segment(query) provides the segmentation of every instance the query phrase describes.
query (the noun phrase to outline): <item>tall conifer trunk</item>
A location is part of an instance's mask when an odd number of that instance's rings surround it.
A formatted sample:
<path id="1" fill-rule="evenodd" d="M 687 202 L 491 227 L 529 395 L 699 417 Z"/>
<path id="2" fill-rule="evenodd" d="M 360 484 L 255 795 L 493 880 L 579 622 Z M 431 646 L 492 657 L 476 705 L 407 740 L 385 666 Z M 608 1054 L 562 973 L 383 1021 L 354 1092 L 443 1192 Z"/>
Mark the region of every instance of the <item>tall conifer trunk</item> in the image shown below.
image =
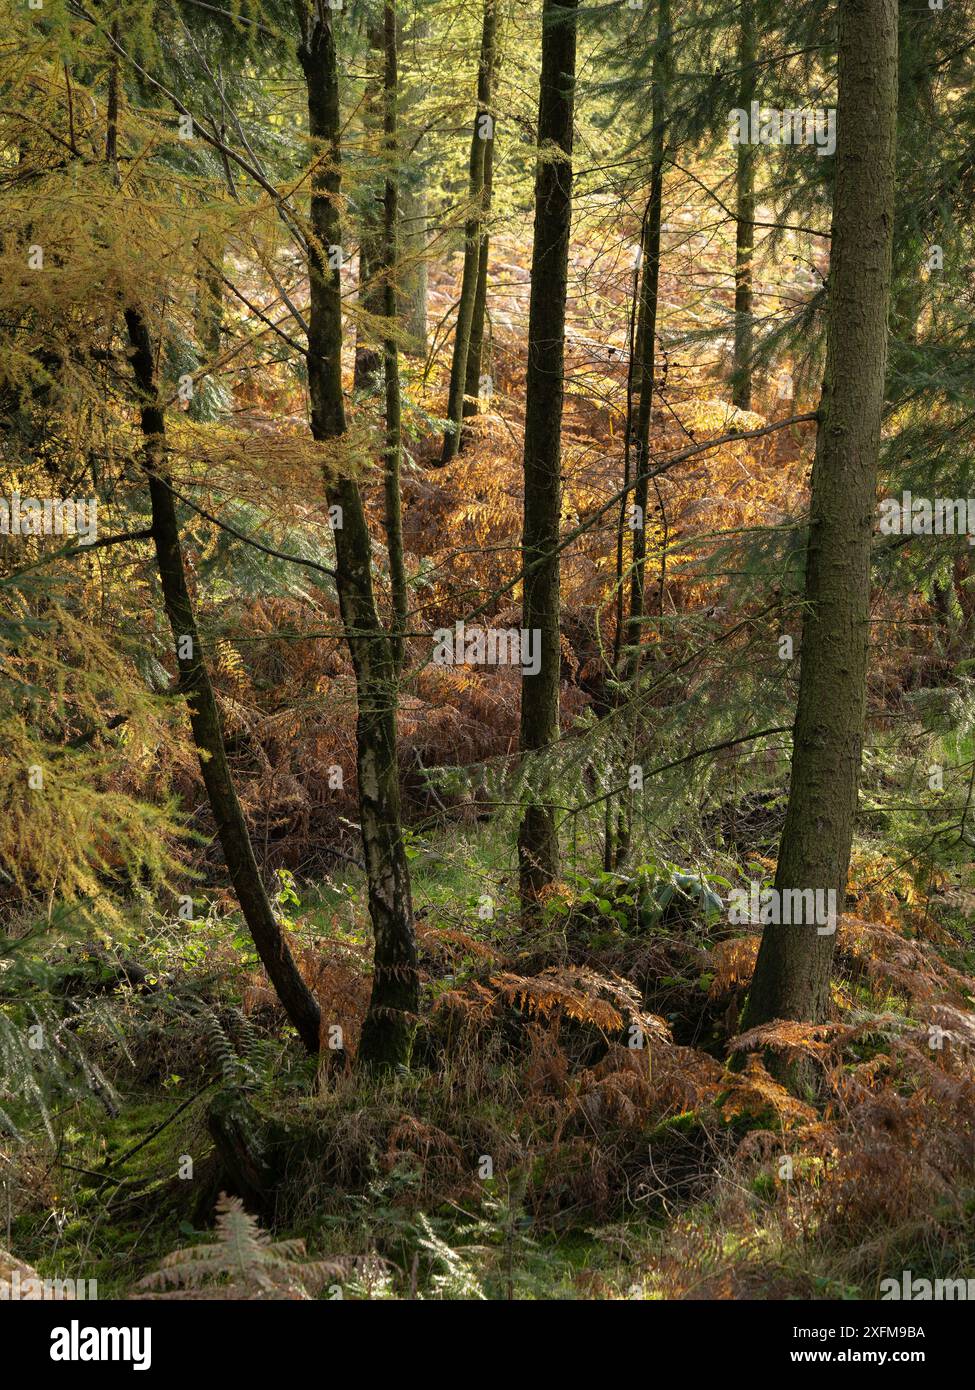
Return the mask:
<path id="1" fill-rule="evenodd" d="M 869 629 L 870 555 L 877 481 L 891 272 L 897 73 L 897 0 L 840 0 L 837 138 L 825 380 L 813 473 L 805 590 L 806 605 L 790 791 L 775 880 L 775 888 L 834 890 L 838 910 L 842 912 L 856 815 L 865 716 Z M 822 1021 L 828 1013 L 835 935 L 818 932 L 816 925 L 770 926 L 765 928 L 743 1022 L 746 1028 L 777 1018 Z"/>
<path id="2" fill-rule="evenodd" d="M 371 577 L 371 542 L 358 482 L 343 477 L 327 486 L 329 504 L 340 508 L 341 524 L 335 529 L 336 578 L 342 622 L 355 672 L 357 693 L 357 763 L 359 810 L 371 917 L 375 941 L 373 987 L 359 1046 L 359 1061 L 379 1070 L 408 1062 L 418 1006 L 419 984 L 409 875 L 402 834 L 396 738 L 397 674 L 394 647 L 379 620 Z M 341 183 L 340 114 L 337 61 L 330 11 L 324 4 L 301 10 L 302 34 L 299 55 L 308 90 L 309 128 L 318 161 L 312 178 L 308 366 L 312 434 L 318 441 L 339 441 L 347 430 L 341 372 L 342 328 L 339 270 L 329 262 L 328 248 L 341 245 L 339 202 Z"/>
<path id="3" fill-rule="evenodd" d="M 736 153 L 736 215 L 735 317 L 733 362 L 733 403 L 742 410 L 751 410 L 751 361 L 753 348 L 752 299 L 754 238 L 756 146 L 740 141 Z M 739 108 L 748 112 L 756 91 L 756 52 L 757 42 L 754 0 L 740 0 L 738 61 L 739 73 Z"/>
<path id="4" fill-rule="evenodd" d="M 387 163 L 384 193 L 383 257 L 384 269 L 383 304 L 387 327 L 384 344 L 385 426 L 385 473 L 384 480 L 385 526 L 392 598 L 394 631 L 392 643 L 395 668 L 398 674 L 403 662 L 408 599 L 403 542 L 400 476 L 402 452 L 402 411 L 398 345 L 396 335 L 398 328 L 399 310 L 396 280 L 398 257 L 398 138 L 397 119 L 398 79 L 396 14 L 392 0 L 386 0 L 384 8 L 383 50 L 384 56 L 384 152 Z"/>
<path id="5" fill-rule="evenodd" d="M 630 421 L 630 442 L 634 456 L 635 478 L 633 504 L 638 522 L 633 529 L 629 616 L 625 628 L 625 658 L 621 633 L 617 643 L 616 663 L 635 694 L 640 672 L 645 609 L 650 454 L 649 447 L 655 377 L 663 186 L 666 146 L 666 111 L 670 85 L 672 48 L 670 0 L 659 0 L 652 76 L 650 154 L 650 191 L 642 226 L 640 249 L 640 287 L 631 382 L 637 396 L 636 417 Z M 605 867 L 622 869 L 628 856 L 631 838 L 632 796 L 627 796 L 620 808 L 613 848 L 612 815 L 613 797 L 607 801 Z M 631 749 L 635 736 L 634 720 L 629 720 Z M 622 596 L 618 608 L 618 620 L 622 612 Z"/>
<path id="6" fill-rule="evenodd" d="M 399 238 L 402 265 L 398 280 L 401 316 L 407 335 L 403 351 L 411 357 L 426 358 L 428 350 L 427 314 L 428 280 L 427 244 L 428 228 L 428 178 L 421 152 L 424 142 L 424 130 L 414 124 L 413 109 L 422 94 L 415 78 L 399 104 L 400 145 L 404 153 L 398 198 Z M 401 34 L 401 49 L 405 54 L 418 50 L 423 54 L 423 46 L 429 35 L 429 22 L 413 8 Z"/>
<path id="7" fill-rule="evenodd" d="M 524 511 L 522 556 L 525 569 L 522 626 L 540 641 L 540 670 L 522 678 L 520 748 L 523 754 L 540 753 L 557 742 L 559 727 L 560 650 L 560 583 L 558 554 L 560 507 L 560 437 L 563 403 L 564 338 L 572 196 L 572 162 L 577 0 L 544 0 L 542 18 L 542 57 L 538 127 L 539 158 L 536 169 L 534 234 L 529 315 L 524 458 Z M 534 798 L 526 808 L 519 832 L 520 891 L 523 908 L 531 910 L 540 892 L 558 874 L 559 854 L 554 807 Z"/>
<path id="8" fill-rule="evenodd" d="M 487 314 L 487 289 L 490 240 L 488 225 L 492 205 L 496 128 L 492 126 L 492 138 L 486 142 L 481 206 L 482 214 L 480 230 L 476 287 L 468 351 L 463 416 L 468 417 L 478 414 L 483 356 L 484 331 Z M 495 79 L 499 60 L 496 20 L 486 52 L 483 45 L 478 80 L 478 112 L 491 112 L 493 117 Z M 498 0 L 486 0 L 487 4 L 495 6 Z M 465 442 L 462 432 L 461 448 Z"/>
<path id="9" fill-rule="evenodd" d="M 381 274 L 384 237 L 384 217 L 382 190 L 377 178 L 372 178 L 360 193 L 357 226 L 359 241 L 357 301 L 360 309 L 373 318 L 383 316 L 385 309 L 384 287 Z M 381 27 L 370 25 L 368 32 L 370 73 L 365 82 L 361 106 L 362 132 L 368 141 L 375 139 L 382 124 L 384 69 L 384 35 Z M 353 386 L 357 396 L 373 395 L 379 388 L 383 363 L 382 354 L 376 340 L 375 323 L 360 320 L 356 330 Z"/>

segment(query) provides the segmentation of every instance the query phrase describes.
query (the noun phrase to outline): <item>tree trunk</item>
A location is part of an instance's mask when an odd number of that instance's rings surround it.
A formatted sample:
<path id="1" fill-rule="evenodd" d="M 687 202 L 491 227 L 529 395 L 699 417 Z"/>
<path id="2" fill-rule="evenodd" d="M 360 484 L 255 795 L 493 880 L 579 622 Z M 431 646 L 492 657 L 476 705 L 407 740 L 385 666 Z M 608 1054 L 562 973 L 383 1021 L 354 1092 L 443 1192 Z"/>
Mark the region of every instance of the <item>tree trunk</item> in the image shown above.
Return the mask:
<path id="1" fill-rule="evenodd" d="M 665 146 L 665 110 L 670 66 L 670 0 L 660 0 L 652 92 L 653 124 L 651 139 L 652 162 L 650 177 L 650 194 L 642 244 L 642 278 L 637 339 L 639 396 L 634 433 L 635 481 L 633 498 L 640 524 L 634 528 L 631 579 L 630 614 L 627 637 L 630 653 L 628 675 L 635 680 L 638 671 L 645 605 L 646 540 L 649 476 L 649 441 L 654 389 L 656 332 L 659 289 L 663 177 Z"/>
<path id="2" fill-rule="evenodd" d="M 901 355 L 917 346 L 926 286 L 919 272 L 928 255 L 928 240 L 917 223 L 916 210 L 909 187 L 899 189 L 893 248 L 893 303 L 890 326 L 893 350 L 899 349 Z M 898 147 L 910 150 L 924 138 L 933 101 L 932 86 L 936 71 L 932 64 L 925 35 L 928 29 L 909 6 L 901 5 L 899 10 L 898 55 Z"/>
<path id="3" fill-rule="evenodd" d="M 650 456 L 649 443 L 652 416 L 656 358 L 655 352 L 660 270 L 660 250 L 665 143 L 665 114 L 670 83 L 671 39 L 670 0 L 659 0 L 657 34 L 653 64 L 650 192 L 641 241 L 641 278 L 634 377 L 638 392 L 637 416 L 633 426 L 635 480 L 633 500 L 637 522 L 633 531 L 629 617 L 626 629 L 626 651 L 622 668 L 634 694 L 639 680 L 646 604 L 645 599 Z M 621 808 L 613 863 L 618 871 L 624 866 L 630 849 L 632 796 L 628 796 Z M 631 741 L 637 732 L 631 720 Z"/>
<path id="4" fill-rule="evenodd" d="M 469 192 L 470 210 L 465 226 L 465 250 L 461 292 L 458 308 L 448 396 L 447 419 L 454 427 L 445 432 L 441 463 L 446 463 L 458 453 L 460 446 L 469 352 L 478 291 L 484 209 L 485 175 L 488 146 L 493 143 L 493 131 L 484 124 L 493 120 L 489 109 L 494 62 L 496 27 L 496 0 L 484 0 L 483 22 L 477 86 L 477 112 L 472 133 L 469 168 Z"/>
<path id="5" fill-rule="evenodd" d="M 482 199 L 482 217 L 478 258 L 477 281 L 468 352 L 463 416 L 469 417 L 478 414 L 483 356 L 483 345 L 486 309 L 489 253 L 490 240 L 488 226 L 492 202 L 496 127 L 492 132 L 492 138 L 486 142 Z M 482 53 L 482 65 L 479 69 L 478 98 L 479 110 L 493 114 L 495 77 L 498 61 L 496 32 L 488 54 Z M 462 432 L 461 447 L 465 444 Z"/>
<path id="6" fill-rule="evenodd" d="M 397 675 L 403 662 L 408 600 L 403 546 L 400 477 L 402 446 L 400 374 L 396 331 L 398 319 L 398 298 L 395 280 L 398 257 L 398 247 L 397 39 L 395 8 L 391 0 L 386 0 L 384 8 L 384 149 L 387 166 L 384 195 L 383 259 L 384 263 L 384 311 L 390 330 L 384 342 L 386 452 L 384 482 L 385 524 L 394 620 L 393 655 Z"/>
<path id="7" fill-rule="evenodd" d="M 418 84 L 416 78 L 409 84 L 400 106 L 401 145 L 407 156 L 401 171 L 399 206 L 401 269 L 399 276 L 400 307 L 403 324 L 408 335 L 404 350 L 408 356 L 426 358 L 428 350 L 427 310 L 428 280 L 427 244 L 428 236 L 428 178 L 419 153 L 424 137 L 422 129 L 416 130 L 410 119 L 410 112 L 417 100 Z M 403 52 L 415 49 L 420 53 L 429 31 L 428 22 L 414 12 L 404 34 Z"/>
<path id="8" fill-rule="evenodd" d="M 806 605 L 790 790 L 775 879 L 775 889 L 818 889 L 835 892 L 837 913 L 843 909 L 856 812 L 865 714 L 869 632 L 870 560 L 884 386 L 893 217 L 897 55 L 897 0 L 839 0 L 838 128 L 827 330 L 827 363 L 813 474 L 805 588 Z M 823 1021 L 830 1007 L 830 974 L 836 936 L 813 925 L 766 926 L 742 1025 L 746 1029 L 776 1018 Z"/>
<path id="9" fill-rule="evenodd" d="M 404 324 L 409 338 L 404 350 L 409 356 L 425 358 L 428 350 L 427 323 L 428 270 L 427 263 L 427 192 L 425 171 L 415 167 L 404 182 L 400 202 L 401 245 L 404 253 L 404 263 L 400 283 L 403 305 Z M 411 145 L 412 152 L 416 154 L 416 147 Z"/>
<path id="10" fill-rule="evenodd" d="M 396 736 L 397 682 L 393 647 L 379 620 L 371 578 L 371 543 L 360 490 L 354 479 L 343 478 L 328 483 L 328 503 L 340 509 L 341 524 L 335 529 L 336 579 L 342 621 L 356 676 L 358 797 L 370 912 L 375 941 L 373 986 L 358 1053 L 361 1063 L 379 1070 L 408 1062 L 419 999 L 419 983 L 409 876 L 401 828 Z M 329 9 L 302 10 L 303 26 L 299 57 L 308 86 L 309 132 L 325 157 L 312 177 L 308 367 L 312 435 L 319 441 L 339 440 L 346 432 L 341 373 L 342 321 L 338 270 L 328 264 L 327 247 L 340 244 L 341 145 L 337 63 Z"/>
<path id="11" fill-rule="evenodd" d="M 742 142 L 737 145 L 736 163 L 736 214 L 735 321 L 733 360 L 733 404 L 740 409 L 751 410 L 751 362 L 753 347 L 752 267 L 754 244 L 756 146 Z M 738 63 L 740 74 L 739 108 L 748 112 L 756 91 L 756 23 L 752 0 L 741 0 L 739 12 L 739 38 Z"/>
<path id="12" fill-rule="evenodd" d="M 187 700 L 192 730 L 209 803 L 237 899 L 265 969 L 289 1017 L 309 1053 L 319 1050 L 320 1008 L 298 970 L 276 919 L 260 876 L 244 818 L 230 774 L 218 708 L 206 664 L 185 577 L 175 505 L 165 468 L 165 420 L 157 389 L 151 338 L 145 319 L 138 309 L 125 310 L 135 378 L 142 400 L 141 423 L 144 437 L 152 516 L 152 529 L 165 607 L 173 635 L 179 668 L 179 689 Z"/>
<path id="13" fill-rule="evenodd" d="M 560 640 L 559 616 L 560 584 L 558 553 L 560 509 L 560 437 L 563 403 L 564 338 L 572 196 L 572 165 L 577 0 L 543 0 L 542 51 L 538 127 L 539 158 L 536 166 L 534 234 L 529 314 L 524 461 L 524 509 L 522 556 L 525 569 L 522 625 L 540 645 L 540 668 L 537 674 L 522 674 L 520 751 L 528 756 L 545 750 L 557 741 L 559 728 Z M 558 875 L 559 852 L 554 807 L 530 796 L 519 830 L 520 891 L 523 908 L 531 912 L 541 890 Z"/>
<path id="14" fill-rule="evenodd" d="M 217 1093 L 206 1112 L 206 1124 L 222 1169 L 220 1187 L 228 1187 L 239 1196 L 248 1209 L 268 1220 L 273 1220 L 275 1190 L 279 1186 L 280 1174 L 274 1160 L 265 1123 L 246 1095 L 238 1087 L 225 1087 Z"/>
<path id="15" fill-rule="evenodd" d="M 481 234 L 478 261 L 477 280 L 467 362 L 463 416 L 469 418 L 479 413 L 480 384 L 483 356 L 483 343 L 486 318 L 486 306 L 490 239 L 486 229 Z M 485 222 L 490 213 L 493 183 L 494 141 L 492 138 L 485 153 L 485 165 L 483 195 L 483 204 Z M 464 436 L 462 431 L 460 447 L 464 447 Z"/>
<path id="16" fill-rule="evenodd" d="M 384 285 L 381 276 L 384 239 L 384 207 L 380 184 L 374 178 L 363 189 L 358 219 L 359 251 L 357 298 L 359 309 L 376 319 L 385 313 Z M 374 396 L 378 389 L 383 363 L 383 355 L 376 340 L 375 325 L 364 320 L 357 323 L 353 387 L 357 396 Z M 366 81 L 362 106 L 362 121 L 365 138 L 369 142 L 376 138 L 382 122 L 383 78 L 373 70 Z M 384 61 L 384 38 L 382 30 L 369 26 L 370 64 L 382 65 Z"/>
<path id="17" fill-rule="evenodd" d="M 203 231 L 197 239 L 197 250 L 200 257 L 196 281 L 194 303 L 194 321 L 195 333 L 204 364 L 212 365 L 218 361 L 221 351 L 224 314 L 223 296 L 224 290 L 222 275 L 226 251 L 223 234 Z M 190 405 L 190 417 L 196 419 L 199 415 L 202 380 L 198 385 Z M 215 383 L 220 379 L 209 372 L 210 379 Z"/>

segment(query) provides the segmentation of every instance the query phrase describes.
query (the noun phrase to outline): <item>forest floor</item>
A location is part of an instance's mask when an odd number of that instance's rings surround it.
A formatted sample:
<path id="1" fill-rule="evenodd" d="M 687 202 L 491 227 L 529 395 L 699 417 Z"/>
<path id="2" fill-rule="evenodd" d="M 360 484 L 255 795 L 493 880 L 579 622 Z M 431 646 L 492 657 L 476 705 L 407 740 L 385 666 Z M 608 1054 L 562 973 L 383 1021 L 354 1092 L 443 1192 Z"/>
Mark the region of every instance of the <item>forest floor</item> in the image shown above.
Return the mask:
<path id="1" fill-rule="evenodd" d="M 508 913 L 503 848 L 481 828 L 410 842 L 423 970 L 423 1012 L 410 1073 L 373 1082 L 346 1066 L 344 1051 L 326 1047 L 320 1067 L 300 1057 L 236 916 L 219 910 L 178 930 L 149 915 L 131 925 L 142 971 L 123 981 L 103 951 L 78 946 L 49 957 L 35 987 L 73 1003 L 85 1052 L 104 1080 L 100 1104 L 65 1105 L 5 1157 L 6 1245 L 45 1276 L 97 1278 L 100 1297 L 129 1294 L 174 1249 L 212 1240 L 213 1203 L 228 1177 L 215 1145 L 212 1113 L 219 1096 L 245 1108 L 260 1135 L 273 1186 L 248 1195 L 278 1239 L 298 1237 L 317 1265 L 304 1276 L 290 1263 L 290 1296 L 519 1298 L 874 1298 L 884 1277 L 965 1277 L 975 1239 L 972 1157 L 975 938 L 963 904 L 942 896 L 936 909 L 915 899 L 906 880 L 875 860 L 854 867 L 864 885 L 886 873 L 883 891 L 868 888 L 838 928 L 837 1022 L 817 1028 L 783 1024 L 745 1041 L 743 1070 L 724 1068 L 757 942 L 677 891 L 660 915 L 639 872 L 626 881 L 568 877 L 550 902 L 545 933 L 525 936 Z M 328 1019 L 342 1018 L 349 1050 L 368 998 L 369 943 L 355 871 L 303 892 L 283 873 L 278 906 Z M 758 1063 L 763 1046 L 810 1064 L 805 1094 L 792 1096 Z M 485 884 L 499 905 L 491 922 L 477 916 Z"/>

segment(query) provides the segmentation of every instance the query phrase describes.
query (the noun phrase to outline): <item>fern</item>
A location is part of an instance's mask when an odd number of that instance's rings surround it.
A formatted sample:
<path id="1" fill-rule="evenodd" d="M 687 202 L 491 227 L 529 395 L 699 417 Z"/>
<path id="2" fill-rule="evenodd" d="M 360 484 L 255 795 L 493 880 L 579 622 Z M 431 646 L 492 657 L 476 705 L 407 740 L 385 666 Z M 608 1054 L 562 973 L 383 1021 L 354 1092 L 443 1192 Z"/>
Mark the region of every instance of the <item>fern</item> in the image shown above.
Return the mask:
<path id="1" fill-rule="evenodd" d="M 420 1212 L 418 1216 L 418 1224 L 422 1233 L 419 1245 L 429 1252 L 441 1267 L 431 1275 L 430 1284 L 437 1297 L 454 1300 L 486 1300 L 487 1296 L 478 1277 L 459 1251 L 453 1248 L 435 1233 L 426 1216 Z"/>
<path id="2" fill-rule="evenodd" d="M 349 1260 L 304 1261 L 305 1243 L 301 1240 L 273 1241 L 238 1198 L 222 1193 L 218 1201 L 215 1238 L 199 1245 L 177 1249 L 164 1258 L 160 1267 L 139 1281 L 138 1287 L 150 1295 L 156 1293 L 178 1299 L 198 1297 L 225 1299 L 307 1299 L 330 1278 L 344 1277 L 350 1270 Z"/>

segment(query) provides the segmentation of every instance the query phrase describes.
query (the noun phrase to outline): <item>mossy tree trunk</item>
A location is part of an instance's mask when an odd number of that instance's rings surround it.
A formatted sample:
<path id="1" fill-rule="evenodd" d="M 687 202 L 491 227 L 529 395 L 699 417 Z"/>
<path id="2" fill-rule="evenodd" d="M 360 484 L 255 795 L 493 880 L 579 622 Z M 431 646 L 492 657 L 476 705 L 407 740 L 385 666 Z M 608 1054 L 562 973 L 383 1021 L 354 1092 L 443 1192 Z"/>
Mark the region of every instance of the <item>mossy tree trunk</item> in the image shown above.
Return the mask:
<path id="1" fill-rule="evenodd" d="M 560 581 L 558 552 L 561 491 L 561 455 L 560 440 L 564 387 L 564 339 L 572 197 L 572 166 L 577 0 L 543 0 L 542 49 L 538 127 L 539 156 L 536 168 L 534 233 L 529 314 L 524 457 L 524 508 L 522 555 L 524 569 L 522 626 L 540 641 L 540 668 L 537 674 L 523 673 L 519 751 L 530 758 L 554 746 L 559 734 L 560 644 Z M 523 909 L 532 912 L 542 889 L 558 875 L 559 850 L 554 807 L 531 793 L 519 830 L 520 893 Z"/>
<path id="2" fill-rule="evenodd" d="M 839 71 L 836 160 L 825 379 L 812 480 L 800 680 L 788 807 L 779 851 L 775 888 L 834 890 L 838 912 L 843 908 L 856 815 L 865 717 L 869 630 L 870 554 L 877 481 L 891 275 L 897 73 L 897 0 L 841 0 L 839 7 Z M 822 1021 L 828 1013 L 835 936 L 812 925 L 766 926 L 742 1023 L 746 1029 L 774 1019 Z"/>

